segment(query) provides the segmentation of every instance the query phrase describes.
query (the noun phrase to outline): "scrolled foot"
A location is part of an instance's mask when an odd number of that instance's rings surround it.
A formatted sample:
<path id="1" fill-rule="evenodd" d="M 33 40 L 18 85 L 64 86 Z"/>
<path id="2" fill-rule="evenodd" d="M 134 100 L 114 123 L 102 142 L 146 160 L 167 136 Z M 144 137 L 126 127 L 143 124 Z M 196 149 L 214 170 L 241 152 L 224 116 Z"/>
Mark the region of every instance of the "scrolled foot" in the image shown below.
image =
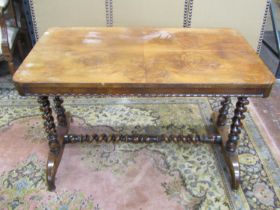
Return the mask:
<path id="1" fill-rule="evenodd" d="M 239 162 L 238 155 L 236 151 L 235 152 L 231 152 L 227 151 L 225 144 L 223 144 L 222 151 L 223 151 L 223 155 L 230 173 L 231 179 L 231 185 L 232 189 L 236 190 L 239 188 L 240 182 L 240 173 Z"/>
<path id="2" fill-rule="evenodd" d="M 56 171 L 54 170 L 55 166 L 55 160 L 49 157 L 47 163 L 47 169 L 46 173 L 47 185 L 49 191 L 54 191 L 56 187 L 55 186 L 55 177 Z"/>
<path id="3" fill-rule="evenodd" d="M 58 149 L 56 153 L 51 152 L 51 151 L 49 152 L 47 164 L 46 171 L 47 186 L 49 191 L 54 191 L 56 187 L 55 186 L 55 178 L 57 171 L 58 167 L 60 163 L 64 148 L 64 147 L 63 143 L 59 149 Z"/>

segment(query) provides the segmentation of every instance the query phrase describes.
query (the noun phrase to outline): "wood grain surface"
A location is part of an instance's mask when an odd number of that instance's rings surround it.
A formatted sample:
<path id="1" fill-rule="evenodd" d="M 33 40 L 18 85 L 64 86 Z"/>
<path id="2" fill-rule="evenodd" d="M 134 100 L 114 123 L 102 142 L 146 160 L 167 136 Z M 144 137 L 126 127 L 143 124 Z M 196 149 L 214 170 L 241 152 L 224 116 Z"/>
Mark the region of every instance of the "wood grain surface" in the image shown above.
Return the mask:
<path id="1" fill-rule="evenodd" d="M 44 94 L 67 93 L 74 94 L 83 93 L 102 93 L 106 94 L 123 93 L 164 93 L 217 94 L 258 94 L 264 96 L 268 96 L 275 79 L 262 61 L 242 36 L 232 29 L 197 29 L 175 28 L 85 28 L 78 27 L 74 28 L 51 28 L 41 38 L 16 72 L 13 78 L 18 88 L 19 92 L 23 95 L 30 93 Z"/>

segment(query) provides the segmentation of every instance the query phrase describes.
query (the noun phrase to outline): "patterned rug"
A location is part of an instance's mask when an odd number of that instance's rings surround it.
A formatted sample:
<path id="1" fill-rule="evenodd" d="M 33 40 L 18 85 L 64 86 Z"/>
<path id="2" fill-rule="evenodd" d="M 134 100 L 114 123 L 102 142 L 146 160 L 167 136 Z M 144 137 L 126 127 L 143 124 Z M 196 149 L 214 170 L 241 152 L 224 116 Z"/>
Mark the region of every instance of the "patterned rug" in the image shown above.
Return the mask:
<path id="1" fill-rule="evenodd" d="M 0 209 L 62 209 L 127 210 L 135 209 L 148 210 L 160 209 L 164 210 L 177 209 L 275 209 L 280 208 L 280 168 L 265 143 L 262 135 L 256 126 L 249 112 L 245 121 L 245 132 L 242 132 L 239 150 L 241 167 L 241 188 L 237 191 L 231 190 L 225 166 L 218 146 L 204 145 L 164 143 L 156 144 L 84 144 L 66 145 L 61 163 L 58 171 L 56 183 L 57 188 L 56 192 L 48 192 L 45 183 L 45 167 L 48 149 L 36 98 L 19 97 L 14 89 L 0 89 L 0 139 L 1 143 L 0 152 Z M 164 134 L 206 133 L 205 126 L 210 124 L 209 118 L 212 111 L 217 109 L 219 103 L 218 99 L 212 98 L 112 98 L 76 98 L 70 97 L 65 100 L 65 108 L 74 115 L 74 121 L 70 130 L 75 133 L 106 132 Z"/>

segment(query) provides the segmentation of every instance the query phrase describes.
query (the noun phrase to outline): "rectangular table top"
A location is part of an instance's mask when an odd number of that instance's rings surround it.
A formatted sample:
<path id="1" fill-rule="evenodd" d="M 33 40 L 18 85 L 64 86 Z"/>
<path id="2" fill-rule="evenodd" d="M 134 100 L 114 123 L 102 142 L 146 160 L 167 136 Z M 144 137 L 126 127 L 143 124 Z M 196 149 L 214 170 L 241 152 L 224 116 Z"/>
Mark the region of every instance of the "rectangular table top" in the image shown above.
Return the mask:
<path id="1" fill-rule="evenodd" d="M 45 32 L 14 75 L 13 79 L 21 95 L 34 94 L 154 94 L 237 95 L 255 95 L 267 97 L 275 80 L 275 78 L 255 52 L 240 34 L 230 29 L 200 29 L 178 28 L 95 28 L 76 27 L 72 28 L 52 28 Z"/>

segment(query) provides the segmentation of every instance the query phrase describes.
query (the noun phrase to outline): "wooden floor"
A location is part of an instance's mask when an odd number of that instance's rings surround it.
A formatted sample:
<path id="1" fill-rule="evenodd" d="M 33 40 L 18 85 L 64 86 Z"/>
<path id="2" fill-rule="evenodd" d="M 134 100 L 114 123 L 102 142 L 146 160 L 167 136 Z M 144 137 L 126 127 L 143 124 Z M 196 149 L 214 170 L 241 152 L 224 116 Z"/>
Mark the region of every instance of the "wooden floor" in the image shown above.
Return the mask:
<path id="1" fill-rule="evenodd" d="M 266 135 L 267 136 L 268 144 L 274 152 L 277 157 L 278 160 L 280 160 L 280 80 L 277 80 L 277 82 L 274 86 L 272 90 L 272 92 L 269 98 L 263 99 L 251 99 L 252 103 L 250 109 L 253 114 L 255 114 L 255 116 L 258 120 L 258 122 L 257 122 L 259 126 Z"/>

